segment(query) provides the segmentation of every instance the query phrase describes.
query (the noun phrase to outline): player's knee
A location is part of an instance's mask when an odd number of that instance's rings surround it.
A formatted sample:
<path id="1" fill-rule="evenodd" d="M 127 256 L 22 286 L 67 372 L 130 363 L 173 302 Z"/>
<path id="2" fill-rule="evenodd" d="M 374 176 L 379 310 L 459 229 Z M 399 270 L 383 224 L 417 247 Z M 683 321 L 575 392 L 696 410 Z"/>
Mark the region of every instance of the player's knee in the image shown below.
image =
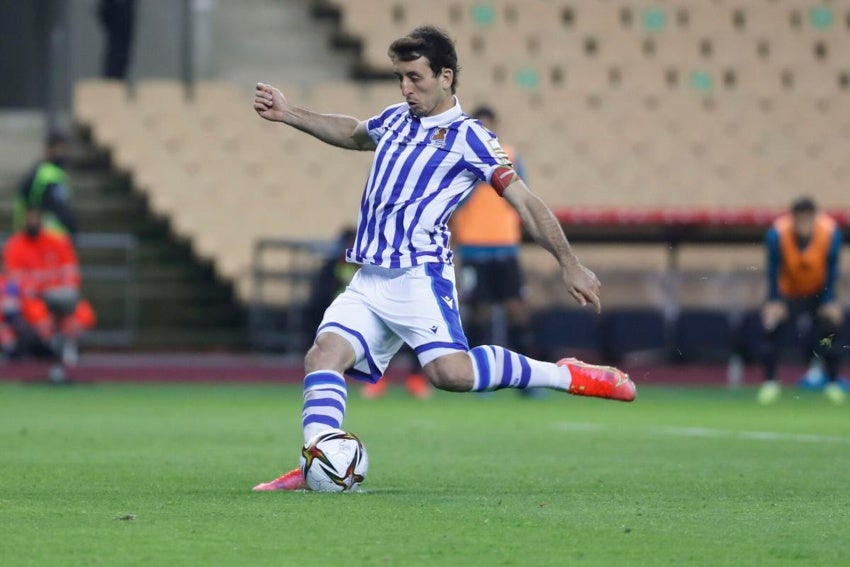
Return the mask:
<path id="1" fill-rule="evenodd" d="M 339 365 L 335 363 L 337 358 L 331 350 L 318 344 L 314 344 L 308 351 L 305 356 L 304 362 L 305 370 L 308 373 L 320 370 L 336 370 Z"/>
<path id="2" fill-rule="evenodd" d="M 318 337 L 306 354 L 304 360 L 305 372 L 309 373 L 321 370 L 333 370 L 341 373 L 354 364 L 354 353 L 350 345 L 343 338 L 327 333 Z"/>

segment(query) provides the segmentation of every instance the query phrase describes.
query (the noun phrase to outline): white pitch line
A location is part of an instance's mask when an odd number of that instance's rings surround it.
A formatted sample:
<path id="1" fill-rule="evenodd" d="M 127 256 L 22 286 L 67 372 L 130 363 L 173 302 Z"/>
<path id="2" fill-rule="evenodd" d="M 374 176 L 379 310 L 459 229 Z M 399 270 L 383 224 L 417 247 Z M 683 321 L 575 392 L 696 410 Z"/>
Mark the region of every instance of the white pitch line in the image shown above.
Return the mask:
<path id="1" fill-rule="evenodd" d="M 680 437 L 721 438 L 758 441 L 787 441 L 805 443 L 818 443 L 850 445 L 850 437 L 835 436 L 814 434 L 802 434 L 766 431 L 737 431 L 698 427 L 681 427 L 677 426 L 615 427 L 605 424 L 586 422 L 554 422 L 554 427 L 559 430 L 566 431 L 597 431 L 601 432 L 625 430 Z"/>

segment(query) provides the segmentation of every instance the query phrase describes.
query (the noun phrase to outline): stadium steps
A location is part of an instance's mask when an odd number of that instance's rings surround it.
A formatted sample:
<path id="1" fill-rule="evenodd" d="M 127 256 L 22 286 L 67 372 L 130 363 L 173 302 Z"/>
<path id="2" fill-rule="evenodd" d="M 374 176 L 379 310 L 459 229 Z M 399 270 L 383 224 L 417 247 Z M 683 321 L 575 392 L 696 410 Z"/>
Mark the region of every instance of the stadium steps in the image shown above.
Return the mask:
<path id="1" fill-rule="evenodd" d="M 137 349 L 178 351 L 213 350 L 239 351 L 247 347 L 246 310 L 235 299 L 232 287 L 216 278 L 212 266 L 196 258 L 187 243 L 173 236 L 167 220 L 151 214 L 144 196 L 134 191 L 129 177 L 111 168 L 108 151 L 92 145 L 87 132 L 79 131 L 76 136 L 69 174 L 80 230 L 84 232 L 130 232 L 138 238 L 138 290 L 139 308 Z M 86 280 L 82 288 L 98 312 L 100 329 L 116 328 L 122 325 L 125 305 L 125 287 L 109 282 Z M 4 227 L 11 227 L 12 200 L 21 176 L 5 172 L 0 177 L 0 215 Z M 124 262 L 124 251 L 81 250 L 80 259 L 82 267 Z"/>
<path id="2" fill-rule="evenodd" d="M 213 14 L 216 33 L 216 79 L 251 87 L 259 80 L 276 84 L 316 85 L 348 77 L 355 55 L 334 49 L 330 42 L 336 25 L 313 18 L 311 1 L 297 0 L 243 0 L 239 2 L 218 2 Z"/>

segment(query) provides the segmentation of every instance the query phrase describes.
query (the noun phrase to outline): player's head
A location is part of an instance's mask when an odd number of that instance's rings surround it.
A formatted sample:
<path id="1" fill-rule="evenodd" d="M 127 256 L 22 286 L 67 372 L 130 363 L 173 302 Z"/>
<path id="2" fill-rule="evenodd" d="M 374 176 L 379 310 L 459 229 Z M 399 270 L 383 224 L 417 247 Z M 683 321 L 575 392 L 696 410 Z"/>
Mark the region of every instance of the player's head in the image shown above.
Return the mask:
<path id="1" fill-rule="evenodd" d="M 393 64 L 394 73 L 398 79 L 402 94 L 409 105 L 411 113 L 418 116 L 429 116 L 446 110 L 453 102 L 452 96 L 456 91 L 458 72 L 457 57 L 453 41 L 445 32 L 434 26 L 423 26 L 415 29 L 408 35 L 396 40 L 390 45 L 388 54 Z"/>
<path id="2" fill-rule="evenodd" d="M 472 114 L 472 118 L 479 120 L 487 129 L 494 133 L 497 133 L 498 125 L 498 119 L 496 113 L 490 106 L 482 105 L 475 109 L 475 110 Z"/>
<path id="3" fill-rule="evenodd" d="M 25 222 L 25 232 L 28 237 L 35 238 L 41 232 L 42 226 L 42 211 L 37 208 L 31 208 L 26 211 Z"/>
<path id="4" fill-rule="evenodd" d="M 791 210 L 795 234 L 801 238 L 810 238 L 813 232 L 815 219 L 817 208 L 815 202 L 810 198 L 804 197 L 796 200 L 792 203 Z"/>
<path id="5" fill-rule="evenodd" d="M 345 226 L 342 230 L 339 235 L 338 240 L 338 244 L 340 248 L 344 249 L 353 247 L 355 242 L 357 233 L 356 229 L 352 226 Z"/>
<path id="6" fill-rule="evenodd" d="M 52 131 L 47 137 L 45 141 L 45 155 L 48 160 L 60 167 L 63 167 L 67 160 L 69 149 L 68 138 L 64 133 L 57 131 Z"/>

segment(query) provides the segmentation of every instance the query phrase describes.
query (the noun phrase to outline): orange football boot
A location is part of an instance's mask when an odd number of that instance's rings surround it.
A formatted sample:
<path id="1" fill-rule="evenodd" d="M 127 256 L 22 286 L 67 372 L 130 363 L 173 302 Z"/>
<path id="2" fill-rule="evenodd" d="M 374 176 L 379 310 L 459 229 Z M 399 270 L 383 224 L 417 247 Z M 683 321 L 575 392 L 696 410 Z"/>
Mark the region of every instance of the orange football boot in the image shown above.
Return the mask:
<path id="1" fill-rule="evenodd" d="M 557 362 L 557 365 L 569 368 L 572 379 L 568 392 L 574 395 L 604 398 L 628 402 L 634 401 L 636 394 L 636 387 L 627 374 L 614 367 L 588 364 L 574 358 L 564 358 Z"/>
<path id="2" fill-rule="evenodd" d="M 256 485 L 252 490 L 255 491 L 283 491 L 304 490 L 308 488 L 299 467 L 274 480 Z"/>
<path id="3" fill-rule="evenodd" d="M 409 394 L 420 400 L 428 400 L 432 395 L 432 389 L 430 383 L 424 375 L 420 373 L 415 373 L 408 376 L 405 381 L 405 386 Z"/>
<path id="4" fill-rule="evenodd" d="M 376 399 L 384 395 L 390 383 L 385 379 L 380 379 L 378 382 L 365 384 L 361 389 L 361 394 L 364 399 Z"/>

